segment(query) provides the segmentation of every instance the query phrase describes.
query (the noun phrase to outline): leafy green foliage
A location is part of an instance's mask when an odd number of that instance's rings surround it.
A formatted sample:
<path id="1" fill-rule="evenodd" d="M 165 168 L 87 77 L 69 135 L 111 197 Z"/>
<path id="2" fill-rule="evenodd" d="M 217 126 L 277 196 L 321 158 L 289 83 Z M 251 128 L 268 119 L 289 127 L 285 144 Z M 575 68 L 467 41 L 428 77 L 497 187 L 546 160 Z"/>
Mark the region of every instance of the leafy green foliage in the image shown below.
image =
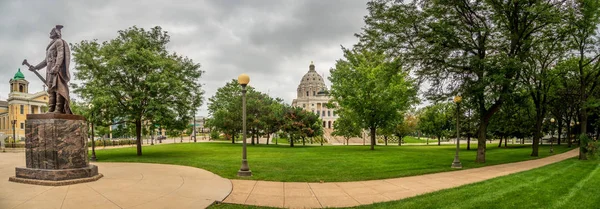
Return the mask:
<path id="1" fill-rule="evenodd" d="M 290 147 L 294 147 L 294 143 L 301 139 L 304 146 L 305 142 L 305 138 L 310 137 L 315 137 L 322 136 L 323 132 L 321 124 L 322 123 L 318 116 L 312 112 L 309 112 L 299 107 L 292 107 L 287 109 L 284 118 L 285 122 L 282 127 L 282 131 L 283 131 L 289 135 Z"/>
<path id="2" fill-rule="evenodd" d="M 519 74 L 523 69 L 537 39 L 546 38 L 539 35 L 543 29 L 554 26 L 561 11 L 552 0 L 523 2 L 493 0 L 489 1 L 409 1 L 378 0 L 367 3 L 369 13 L 365 18 L 366 25 L 358 36 L 360 40 L 358 47 L 383 49 L 390 59 L 401 59 L 406 68 L 413 71 L 421 80 L 429 81 L 431 88 L 426 91 L 426 96 L 435 101 L 441 101 L 460 93 L 464 99 L 473 103 L 474 110 L 479 117 L 478 126 L 478 143 L 482 145 L 486 143 L 487 128 L 492 117 L 514 91 Z M 477 162 L 485 163 L 485 146 L 480 146 Z"/>
<path id="3" fill-rule="evenodd" d="M 370 130 L 371 134 L 371 149 L 374 149 L 375 142 L 375 133 L 378 128 L 386 127 L 402 116 L 401 113 L 410 107 L 416 100 L 416 88 L 414 82 L 408 78 L 408 73 L 401 68 L 401 63 L 397 60 L 388 61 L 384 53 L 365 49 L 348 49 L 342 48 L 345 59 L 337 60 L 335 69 L 330 70 L 331 74 L 329 78 L 332 83 L 331 92 L 334 102 L 338 104 L 342 112 L 349 111 L 356 115 L 357 123 L 360 128 Z M 346 119 L 339 118 L 343 120 L 350 120 Z M 340 117 L 344 117 L 343 113 Z"/>
<path id="4" fill-rule="evenodd" d="M 430 135 L 436 136 L 438 139 L 438 145 L 440 145 L 440 141 L 443 136 L 453 128 L 453 121 L 454 121 L 452 116 L 456 114 L 456 110 L 453 108 L 454 104 L 446 102 L 448 103 L 439 103 L 431 105 L 426 107 L 420 116 L 419 121 L 419 126 L 423 133 Z"/>
<path id="5" fill-rule="evenodd" d="M 359 120 L 356 115 L 349 111 L 337 111 L 338 115 L 341 116 L 337 119 L 333 125 L 334 126 L 334 130 L 332 133 L 333 136 L 342 136 L 346 140 L 346 144 L 348 145 L 349 139 L 353 137 L 360 137 L 361 133 L 361 128 L 357 123 Z"/>
<path id="6" fill-rule="evenodd" d="M 209 99 L 208 107 L 209 113 L 212 117 L 207 122 L 207 126 L 213 127 L 216 130 L 224 133 L 235 143 L 235 139 L 242 130 L 242 87 L 238 84 L 237 80 L 233 79 L 222 87 L 218 89 L 215 95 Z M 252 144 L 254 144 L 254 140 L 265 134 L 269 136 L 279 130 L 283 122 L 283 114 L 285 108 L 281 99 L 274 99 L 269 96 L 254 89 L 254 87 L 246 86 L 246 103 L 247 125 L 247 131 L 253 137 Z"/>
<path id="7" fill-rule="evenodd" d="M 176 128 L 183 129 L 193 115 L 195 111 L 202 103 L 203 92 L 198 81 L 202 73 L 199 64 L 195 63 L 190 59 L 167 51 L 167 45 L 170 39 L 169 35 L 158 26 L 147 30 L 135 26 L 118 32 L 116 39 L 99 43 L 95 40 L 89 41 L 85 40 L 72 46 L 74 59 L 76 66 L 75 78 L 81 81 L 81 85 L 74 84 L 74 92 L 93 105 L 92 112 L 103 121 L 112 121 L 119 117 L 124 122 L 133 123 L 136 129 L 137 145 L 137 154 L 142 155 L 141 140 L 142 121 L 150 121 L 164 125 L 170 128 Z"/>

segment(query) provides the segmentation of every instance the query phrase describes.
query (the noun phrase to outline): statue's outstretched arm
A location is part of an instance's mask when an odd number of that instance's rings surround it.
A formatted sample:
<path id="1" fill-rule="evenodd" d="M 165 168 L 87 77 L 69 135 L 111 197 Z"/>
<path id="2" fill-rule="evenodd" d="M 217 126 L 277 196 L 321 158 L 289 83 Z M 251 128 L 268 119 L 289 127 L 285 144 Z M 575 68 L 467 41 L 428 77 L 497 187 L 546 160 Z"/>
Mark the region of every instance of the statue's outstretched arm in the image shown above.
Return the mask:
<path id="1" fill-rule="evenodd" d="M 34 67 L 34 70 L 38 70 L 43 68 L 46 67 L 47 63 L 46 64 L 46 59 L 43 60 L 43 61 L 38 64 Z"/>
<path id="2" fill-rule="evenodd" d="M 62 40 L 59 40 L 54 43 L 56 43 L 57 55 L 56 60 L 54 64 L 55 65 L 50 67 L 52 67 L 50 73 L 58 73 L 60 68 L 63 63 L 64 59 L 64 45 Z"/>

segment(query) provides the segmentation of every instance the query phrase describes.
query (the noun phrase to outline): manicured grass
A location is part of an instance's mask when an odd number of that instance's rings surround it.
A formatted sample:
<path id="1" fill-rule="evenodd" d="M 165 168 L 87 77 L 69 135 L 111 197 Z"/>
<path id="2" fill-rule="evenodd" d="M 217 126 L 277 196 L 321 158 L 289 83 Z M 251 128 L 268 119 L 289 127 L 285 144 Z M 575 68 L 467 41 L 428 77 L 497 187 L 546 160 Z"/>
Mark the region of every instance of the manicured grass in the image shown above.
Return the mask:
<path id="1" fill-rule="evenodd" d="M 361 209 L 372 208 L 600 208 L 600 191 L 597 187 L 600 183 L 600 161 L 580 161 L 576 159 L 570 159 L 565 161 L 553 164 L 540 168 L 478 183 L 432 193 L 404 200 L 381 203 L 357 207 Z"/>
<path id="2" fill-rule="evenodd" d="M 248 144 L 248 162 L 254 176 L 246 179 L 293 182 L 317 182 L 321 181 L 329 182 L 352 181 L 389 178 L 425 174 L 452 170 L 450 166 L 453 160 L 455 149 L 453 145 L 431 146 L 379 146 L 373 151 L 367 146 L 299 146 L 293 147 L 261 144 L 253 146 Z M 237 179 L 237 172 L 241 164 L 241 144 L 219 143 L 184 143 L 143 147 L 143 156 L 136 156 L 135 147 L 101 150 L 95 151 L 99 162 L 134 162 L 176 164 L 202 168 L 226 178 Z M 487 163 L 483 164 L 475 164 L 476 147 L 469 151 L 462 149 L 460 154 L 463 165 L 466 169 L 477 167 L 533 159 L 537 159 L 529 156 L 531 150 L 530 146 L 514 145 L 507 148 L 497 148 L 495 144 L 489 144 L 486 155 Z M 540 151 L 541 157 L 548 156 L 549 146 L 541 146 Z M 564 146 L 555 146 L 555 152 L 559 153 L 569 150 Z"/>
<path id="3" fill-rule="evenodd" d="M 569 159 L 564 161 L 556 163 L 536 169 L 477 183 L 431 193 L 407 199 L 354 207 L 354 209 L 420 208 L 511 208 L 600 208 L 600 191 L 597 187 L 600 183 L 600 161 L 580 161 L 576 159 Z M 231 209 L 239 209 L 243 208 L 264 209 L 269 207 L 263 207 L 229 204 L 218 204 L 208 208 Z"/>
<path id="4" fill-rule="evenodd" d="M 404 143 L 427 143 L 427 138 L 423 137 L 419 138 L 411 136 L 404 136 L 403 139 Z M 429 143 L 437 143 L 437 139 L 429 139 Z"/>

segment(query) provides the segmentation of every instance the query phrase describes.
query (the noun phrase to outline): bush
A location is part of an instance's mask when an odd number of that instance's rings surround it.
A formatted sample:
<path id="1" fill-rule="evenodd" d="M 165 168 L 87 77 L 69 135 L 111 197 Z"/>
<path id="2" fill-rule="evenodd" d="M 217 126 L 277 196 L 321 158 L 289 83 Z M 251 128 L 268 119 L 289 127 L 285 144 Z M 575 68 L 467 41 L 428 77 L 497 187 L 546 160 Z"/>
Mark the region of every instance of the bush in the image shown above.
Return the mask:
<path id="1" fill-rule="evenodd" d="M 213 140 L 218 140 L 220 137 L 220 133 L 216 130 L 212 130 L 210 133 L 210 139 Z"/>
<path id="2" fill-rule="evenodd" d="M 580 142 L 581 149 L 582 149 L 584 154 L 586 154 L 588 158 L 592 159 L 596 159 L 600 154 L 599 150 L 600 146 L 600 142 L 599 144 L 598 141 L 590 139 L 586 134 L 581 134 L 579 138 Z"/>

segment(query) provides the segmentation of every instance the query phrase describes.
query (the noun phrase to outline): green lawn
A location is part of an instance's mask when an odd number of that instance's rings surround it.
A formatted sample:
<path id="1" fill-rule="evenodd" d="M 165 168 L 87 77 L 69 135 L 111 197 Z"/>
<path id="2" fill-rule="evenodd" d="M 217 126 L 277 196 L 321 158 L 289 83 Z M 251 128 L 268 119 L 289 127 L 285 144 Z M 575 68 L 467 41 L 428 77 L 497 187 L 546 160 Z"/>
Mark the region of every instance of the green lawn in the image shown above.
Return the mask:
<path id="1" fill-rule="evenodd" d="M 293 147 L 262 144 L 248 147 L 248 159 L 253 175 L 250 179 L 291 182 L 317 182 L 321 181 L 330 182 L 351 181 L 389 178 L 425 174 L 452 170 L 450 166 L 453 160 L 455 149 L 453 145 L 431 146 L 377 146 L 373 152 L 367 146 L 299 146 Z M 237 179 L 236 175 L 241 163 L 241 144 L 217 143 L 183 143 L 143 147 L 143 156 L 136 156 L 135 147 L 101 150 L 96 151 L 99 162 L 134 162 L 157 163 L 185 165 L 205 169 L 226 178 Z M 465 168 L 470 168 L 533 159 L 529 155 L 531 151 L 530 146 L 514 145 L 507 148 L 497 148 L 495 144 L 489 144 L 486 156 L 487 164 L 480 164 L 474 163 L 476 148 L 469 151 L 462 149 L 461 154 L 461 160 Z M 541 157 L 549 156 L 549 146 L 541 146 L 540 152 Z M 555 152 L 560 153 L 568 150 L 567 146 L 555 147 Z"/>
<path id="2" fill-rule="evenodd" d="M 564 161 L 528 171 L 523 172 L 482 182 L 436 192 L 402 200 L 379 203 L 355 207 L 354 209 L 393 208 L 492 208 L 600 208 L 600 191 L 597 186 L 600 185 L 600 161 L 580 161 L 576 159 L 570 159 Z M 230 204 L 219 204 L 208 208 L 231 209 L 251 208 L 264 209 L 268 207 L 259 207 Z"/>
<path id="3" fill-rule="evenodd" d="M 427 143 L 427 138 L 423 137 L 419 138 L 411 136 L 404 136 L 403 139 L 404 143 Z M 429 142 L 430 144 L 435 143 L 437 144 L 437 139 L 429 139 Z"/>

